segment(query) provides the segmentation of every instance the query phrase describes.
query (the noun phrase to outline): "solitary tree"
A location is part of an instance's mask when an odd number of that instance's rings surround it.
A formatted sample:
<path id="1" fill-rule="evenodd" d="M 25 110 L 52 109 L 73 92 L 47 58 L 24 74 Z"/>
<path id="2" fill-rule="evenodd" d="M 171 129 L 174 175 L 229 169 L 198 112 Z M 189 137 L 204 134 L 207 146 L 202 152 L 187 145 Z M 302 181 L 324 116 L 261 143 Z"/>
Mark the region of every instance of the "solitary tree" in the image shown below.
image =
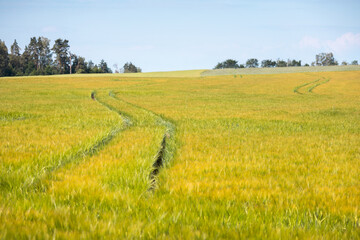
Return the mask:
<path id="1" fill-rule="evenodd" d="M 358 61 L 357 60 L 353 60 L 355 61 L 352 61 L 351 65 L 358 65 Z"/>

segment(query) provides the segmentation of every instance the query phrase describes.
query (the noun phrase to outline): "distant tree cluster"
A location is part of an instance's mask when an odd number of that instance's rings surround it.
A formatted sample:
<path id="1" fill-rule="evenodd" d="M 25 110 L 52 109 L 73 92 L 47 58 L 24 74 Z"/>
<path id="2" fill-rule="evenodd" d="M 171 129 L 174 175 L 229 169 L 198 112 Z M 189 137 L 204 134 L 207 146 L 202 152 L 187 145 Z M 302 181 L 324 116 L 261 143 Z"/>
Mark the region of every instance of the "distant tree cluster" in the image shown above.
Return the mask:
<path id="1" fill-rule="evenodd" d="M 214 69 L 235 68 L 255 68 L 259 67 L 259 60 L 255 58 L 252 58 L 247 60 L 245 64 L 238 64 L 238 61 L 231 59 L 226 60 L 226 61 L 218 63 L 214 68 Z M 261 67 L 284 67 L 297 66 L 301 66 L 301 61 L 291 60 L 290 59 L 286 61 L 278 59 L 279 60 L 274 61 L 270 59 L 266 59 L 262 61 L 261 62 Z"/>
<path id="2" fill-rule="evenodd" d="M 4 42 L 0 40 L 0 76 L 12 76 L 35 75 L 69 74 L 74 73 L 110 73 L 112 72 L 105 61 L 101 60 L 100 64 L 96 65 L 91 61 L 87 62 L 84 57 L 79 56 L 70 52 L 70 48 L 69 41 L 65 39 L 57 39 L 51 49 L 50 46 L 50 39 L 43 37 L 32 37 L 29 44 L 27 45 L 22 53 L 16 39 L 10 48 L 10 52 L 9 54 L 8 49 Z"/>
<path id="3" fill-rule="evenodd" d="M 239 65 L 237 61 L 232 59 L 227 59 L 226 61 L 218 63 L 215 67 L 214 69 L 218 69 L 231 68 L 244 68 L 244 66 L 243 65 Z"/>
<path id="4" fill-rule="evenodd" d="M 338 63 L 335 59 L 333 55 L 333 53 L 329 52 L 331 53 L 320 53 L 316 55 L 316 60 L 315 62 L 316 66 L 329 66 L 338 65 Z"/>
<path id="5" fill-rule="evenodd" d="M 217 64 L 213 69 L 236 68 L 255 68 L 259 67 L 259 62 L 257 58 L 252 58 L 247 60 L 245 64 L 238 64 L 238 61 L 231 59 L 226 60 Z M 302 65 L 301 60 L 289 59 L 287 61 L 279 59 L 275 60 L 270 59 L 266 59 L 261 61 L 261 68 L 284 67 L 290 67 L 307 66 L 311 66 L 308 64 Z M 338 65 L 338 62 L 334 58 L 333 53 L 320 53 L 315 56 L 315 62 L 310 63 L 313 66 L 327 66 Z M 358 65 L 358 60 L 351 61 L 351 65 Z M 342 65 L 350 65 L 346 61 L 342 61 Z"/>
<path id="6" fill-rule="evenodd" d="M 137 67 L 133 64 L 130 62 L 126 62 L 128 63 L 125 63 L 121 72 L 126 73 L 137 73 L 142 71 L 141 68 Z"/>
<path id="7" fill-rule="evenodd" d="M 252 59 L 248 59 L 246 62 L 246 65 L 244 65 L 248 68 L 257 68 L 259 66 L 258 59 L 254 58 L 250 58 Z"/>

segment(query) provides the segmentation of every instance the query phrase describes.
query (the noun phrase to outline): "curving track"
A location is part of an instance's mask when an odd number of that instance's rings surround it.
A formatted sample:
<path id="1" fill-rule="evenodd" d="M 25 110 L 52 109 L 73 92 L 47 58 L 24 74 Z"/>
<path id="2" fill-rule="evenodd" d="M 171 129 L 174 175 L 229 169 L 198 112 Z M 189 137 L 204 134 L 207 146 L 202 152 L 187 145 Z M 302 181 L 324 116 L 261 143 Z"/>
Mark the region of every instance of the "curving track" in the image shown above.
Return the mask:
<path id="1" fill-rule="evenodd" d="M 80 148 L 75 154 L 73 153 L 60 155 L 59 157 L 55 157 L 52 165 L 43 168 L 34 176 L 29 177 L 25 182 L 20 188 L 21 191 L 25 191 L 36 190 L 34 191 L 44 190 L 45 186 L 44 184 L 44 180 L 50 178 L 51 173 L 71 163 L 77 163 L 81 161 L 85 157 L 91 156 L 97 153 L 106 147 L 107 144 L 117 135 L 121 132 L 129 128 L 132 124 L 130 117 L 124 113 L 116 109 L 102 101 L 96 98 L 96 91 L 91 92 L 91 98 L 110 110 L 115 112 L 120 115 L 123 120 L 123 124 L 114 126 L 111 130 L 104 135 L 98 139 L 91 145 L 86 147 Z"/>
<path id="2" fill-rule="evenodd" d="M 164 117 L 152 111 L 132 103 L 128 102 L 123 99 L 119 98 L 114 92 L 110 91 L 108 95 L 115 99 L 138 109 L 144 113 L 142 114 L 149 115 L 146 117 L 151 118 L 161 126 L 165 128 L 164 134 L 157 154 L 155 157 L 155 160 L 153 164 L 153 168 L 149 174 L 150 182 L 150 186 L 148 190 L 153 190 L 156 188 L 157 180 L 157 176 L 159 173 L 161 168 L 165 165 L 170 162 L 175 152 L 175 128 L 176 130 L 175 124 L 171 120 Z"/>
<path id="3" fill-rule="evenodd" d="M 317 79 L 317 80 L 306 83 L 295 87 L 293 91 L 294 93 L 298 94 L 313 93 L 313 90 L 317 87 L 330 81 L 330 78 L 325 79 L 327 78 L 322 77 L 323 81 L 319 81 L 322 79 Z M 303 89 L 308 86 L 307 90 L 303 91 L 300 91 L 300 89 L 303 90 Z"/>

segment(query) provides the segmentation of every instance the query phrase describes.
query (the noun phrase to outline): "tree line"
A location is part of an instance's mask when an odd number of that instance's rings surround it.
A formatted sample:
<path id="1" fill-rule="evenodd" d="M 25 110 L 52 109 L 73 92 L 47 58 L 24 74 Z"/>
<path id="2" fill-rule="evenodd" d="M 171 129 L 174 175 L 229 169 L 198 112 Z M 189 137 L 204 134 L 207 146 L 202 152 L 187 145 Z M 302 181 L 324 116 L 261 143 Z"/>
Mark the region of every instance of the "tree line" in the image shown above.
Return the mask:
<path id="1" fill-rule="evenodd" d="M 70 49 L 69 41 L 65 39 L 56 39 L 52 47 L 50 47 L 50 40 L 45 37 L 32 37 L 29 44 L 25 46 L 23 53 L 16 40 L 12 43 L 9 54 L 8 49 L 4 42 L 0 40 L 0 76 L 12 76 L 35 75 L 69 74 L 74 73 L 112 73 L 111 69 L 107 65 L 107 63 L 103 60 L 98 64 L 94 64 L 91 60 L 87 62 L 84 57 L 78 55 L 71 52 Z"/>
<path id="2" fill-rule="evenodd" d="M 0 40 L 0 76 L 15 76 L 38 75 L 68 74 L 77 73 L 112 73 L 112 71 L 104 60 L 101 60 L 99 64 L 94 64 L 91 60 L 87 62 L 84 57 L 78 55 L 71 52 L 70 49 L 69 41 L 65 39 L 56 39 L 52 47 L 50 47 L 50 40 L 45 37 L 32 37 L 29 44 L 25 46 L 23 53 L 16 40 L 14 42 L 11 46 L 9 52 L 5 42 Z M 141 69 L 131 63 L 126 63 L 122 69 L 122 72 L 141 72 Z"/>
<path id="3" fill-rule="evenodd" d="M 237 60 L 232 59 L 228 59 L 222 62 L 219 62 L 213 69 L 236 68 L 255 68 L 259 67 L 259 60 L 255 58 L 249 58 L 245 64 L 239 64 Z M 266 59 L 261 61 L 261 67 L 289 67 L 306 66 L 311 66 L 308 64 L 302 65 L 301 60 L 289 59 L 287 61 L 279 59 L 275 61 L 271 59 Z M 335 59 L 333 53 L 329 53 L 320 53 L 315 56 L 315 61 L 310 64 L 313 66 L 327 66 L 340 65 Z M 358 61 L 356 59 L 350 63 L 353 65 L 358 65 Z M 344 61 L 340 64 L 345 65 L 350 65 L 350 64 Z"/>

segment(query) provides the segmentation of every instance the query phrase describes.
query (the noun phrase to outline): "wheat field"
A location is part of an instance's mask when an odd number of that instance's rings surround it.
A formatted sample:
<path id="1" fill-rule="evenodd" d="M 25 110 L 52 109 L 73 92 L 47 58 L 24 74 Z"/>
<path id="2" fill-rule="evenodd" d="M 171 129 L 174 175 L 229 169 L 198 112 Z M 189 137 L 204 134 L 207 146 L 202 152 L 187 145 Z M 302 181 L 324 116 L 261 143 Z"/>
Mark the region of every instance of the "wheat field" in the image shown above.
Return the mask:
<path id="1" fill-rule="evenodd" d="M 203 70 L 161 73 L 78 75 L 0 78 L 0 239 L 93 239 L 100 238 L 123 239 L 236 239 L 240 238 L 269 239 L 275 238 L 356 239 L 360 237 L 360 71 L 319 72 L 260 74 L 205 75 Z"/>

